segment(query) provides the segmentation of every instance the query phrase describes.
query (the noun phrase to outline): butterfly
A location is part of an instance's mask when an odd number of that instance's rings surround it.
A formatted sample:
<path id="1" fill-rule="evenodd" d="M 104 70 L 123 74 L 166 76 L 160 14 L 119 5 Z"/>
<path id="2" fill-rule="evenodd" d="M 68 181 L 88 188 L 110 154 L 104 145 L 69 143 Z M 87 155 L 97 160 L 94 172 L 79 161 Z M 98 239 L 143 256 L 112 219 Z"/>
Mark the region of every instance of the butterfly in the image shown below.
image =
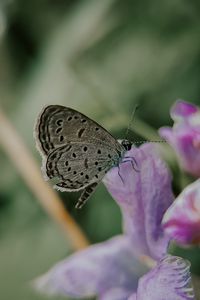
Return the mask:
<path id="1" fill-rule="evenodd" d="M 36 145 L 42 157 L 42 170 L 44 175 L 47 180 L 55 178 L 58 181 L 54 187 L 61 191 L 74 192 L 83 190 L 75 208 L 81 208 L 96 188 L 108 171 L 113 167 L 118 166 L 123 159 L 126 151 L 130 150 L 133 143 L 125 139 L 120 142 L 115 139 L 109 132 L 93 120 L 81 113 L 71 108 L 58 105 L 49 105 L 44 108 L 37 119 L 35 130 L 35 135 Z"/>

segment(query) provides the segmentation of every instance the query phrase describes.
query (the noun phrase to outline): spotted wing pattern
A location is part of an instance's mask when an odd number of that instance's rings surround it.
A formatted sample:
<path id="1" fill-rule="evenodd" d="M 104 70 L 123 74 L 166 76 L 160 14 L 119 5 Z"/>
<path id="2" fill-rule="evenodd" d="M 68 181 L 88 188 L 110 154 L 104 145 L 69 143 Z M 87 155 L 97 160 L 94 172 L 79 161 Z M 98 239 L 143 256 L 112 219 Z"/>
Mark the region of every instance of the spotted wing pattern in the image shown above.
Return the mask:
<path id="1" fill-rule="evenodd" d="M 102 127 L 98 124 L 82 114 L 70 108 L 56 105 L 52 105 L 45 107 L 38 119 L 35 132 L 37 145 L 43 157 L 43 171 L 48 179 L 57 178 L 58 182 L 55 186 L 58 190 L 71 192 L 85 189 L 80 197 L 76 207 L 80 208 L 89 197 L 108 170 L 113 166 L 117 165 L 120 159 L 122 151 L 122 146 Z"/>
<path id="2" fill-rule="evenodd" d="M 38 117 L 35 129 L 35 133 L 37 145 L 39 149 L 42 154 L 48 155 L 52 150 L 69 142 L 76 141 L 82 142 L 83 141 L 93 140 L 93 143 L 100 141 L 121 152 L 121 146 L 113 136 L 101 126 L 86 116 L 77 111 L 73 109 L 58 105 L 49 105 L 43 109 L 39 117 Z"/>

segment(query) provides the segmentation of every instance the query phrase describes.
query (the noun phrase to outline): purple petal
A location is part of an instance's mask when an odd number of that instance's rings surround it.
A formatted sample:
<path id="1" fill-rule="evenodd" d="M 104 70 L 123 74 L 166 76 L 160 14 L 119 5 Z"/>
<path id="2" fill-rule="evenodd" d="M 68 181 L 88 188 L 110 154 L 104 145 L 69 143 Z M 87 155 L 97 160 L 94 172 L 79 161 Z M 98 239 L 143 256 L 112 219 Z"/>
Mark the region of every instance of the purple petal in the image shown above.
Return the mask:
<path id="1" fill-rule="evenodd" d="M 137 300 L 190 300 L 194 299 L 194 292 L 191 283 L 191 275 L 189 270 L 190 266 L 189 262 L 179 257 L 171 256 L 167 256 L 159 262 L 156 267 L 149 272 L 140 279 L 137 292 Z"/>
<path id="2" fill-rule="evenodd" d="M 171 186 L 171 177 L 167 168 L 163 161 L 159 157 L 154 148 L 153 145 L 147 144 L 149 145 L 144 145 L 139 148 L 132 148 L 129 152 L 128 151 L 118 169 L 117 167 L 110 170 L 104 180 L 104 182 L 109 191 L 120 206 L 123 214 L 125 231 L 131 238 L 133 242 L 136 255 L 147 255 L 155 259 L 159 259 L 166 254 L 169 238 L 164 235 L 161 223 L 164 214 L 166 210 L 172 203 L 173 197 Z M 134 170 L 130 160 L 136 159 L 138 172 Z M 124 161 L 129 160 L 128 163 Z"/>
<path id="3" fill-rule="evenodd" d="M 132 250 L 133 246 L 128 238 L 124 236 L 118 236 L 106 242 L 91 246 L 85 250 L 76 253 L 58 264 L 44 275 L 37 279 L 35 285 L 37 289 L 48 294 L 59 294 L 78 298 L 91 297 L 97 295 L 102 296 L 102 299 L 106 299 L 106 292 L 111 295 L 116 288 L 124 296 L 126 292 L 126 297 L 135 291 L 136 291 L 139 277 L 147 271 L 147 268 L 140 264 L 140 263 L 134 256 Z M 123 300 L 125 299 L 122 297 L 116 299 Z M 110 300 L 115 299 L 110 296 Z"/>
<path id="4" fill-rule="evenodd" d="M 170 237 L 176 241 L 181 244 L 200 244 L 200 180 L 197 181 L 190 185 L 186 187 L 183 191 L 174 202 L 172 206 L 168 209 L 164 217 L 163 222 L 164 228 L 166 232 Z"/>
<path id="5" fill-rule="evenodd" d="M 171 144 L 174 144 L 174 137 L 173 133 L 172 128 L 168 127 L 162 127 L 159 129 L 159 133 L 161 137 L 162 137 Z"/>
<path id="6" fill-rule="evenodd" d="M 181 166 L 185 170 L 195 176 L 200 177 L 200 110 L 195 106 L 186 102 L 178 101 L 172 108 L 171 113 L 172 117 L 175 121 L 173 128 L 166 127 L 160 128 L 159 132 L 162 137 L 165 138 L 174 149 L 176 153 Z"/>
<path id="7" fill-rule="evenodd" d="M 121 288 L 114 288 L 116 289 L 112 289 L 102 295 L 97 299 L 102 300 L 127 300 L 129 298 L 130 292 L 129 290 L 125 290 Z"/>
<path id="8" fill-rule="evenodd" d="M 128 299 L 129 300 L 137 300 L 137 293 L 136 295 L 135 293 L 131 295 Z"/>
<path id="9" fill-rule="evenodd" d="M 182 100 L 177 100 L 173 106 L 172 105 L 171 111 L 171 115 L 172 119 L 176 120 L 177 118 L 182 117 L 184 118 L 189 116 L 197 112 L 198 111 L 198 107 L 193 104 L 186 102 Z"/>
<path id="10" fill-rule="evenodd" d="M 178 157 L 178 159 L 183 169 L 195 176 L 200 176 L 200 126 L 192 127 L 187 123 L 182 123 L 180 124 L 175 124 L 171 130 L 167 127 L 160 128 L 159 132 L 162 137 L 165 138 L 174 149 Z"/>

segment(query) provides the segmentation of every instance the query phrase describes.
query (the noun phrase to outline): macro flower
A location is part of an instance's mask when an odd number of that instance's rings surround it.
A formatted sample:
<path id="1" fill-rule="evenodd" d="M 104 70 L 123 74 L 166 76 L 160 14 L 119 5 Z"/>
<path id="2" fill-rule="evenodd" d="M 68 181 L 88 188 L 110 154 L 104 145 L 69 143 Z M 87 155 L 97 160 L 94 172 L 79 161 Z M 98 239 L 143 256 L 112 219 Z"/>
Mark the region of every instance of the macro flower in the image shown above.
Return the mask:
<path id="1" fill-rule="evenodd" d="M 166 232 L 170 237 L 170 238 L 174 239 L 177 243 L 185 245 L 192 244 L 200 244 L 200 180 L 197 180 L 185 188 L 166 212 L 163 219 L 163 225 Z"/>
<path id="2" fill-rule="evenodd" d="M 107 174 L 103 181 L 109 191 L 120 207 L 122 212 L 124 233 L 101 243 L 89 247 L 70 256 L 56 265 L 49 271 L 35 281 L 36 288 L 48 294 L 58 294 L 80 299 L 95 296 L 102 300 L 193 300 L 194 296 L 188 262 L 182 258 L 168 255 L 167 250 L 170 239 L 164 232 L 161 222 L 164 214 L 174 200 L 171 188 L 171 177 L 167 168 L 154 149 L 149 143 L 138 148 L 133 148 L 127 152 L 119 167 L 112 168 Z M 133 167 L 136 160 L 138 172 Z M 146 261 L 150 262 L 152 266 L 145 264 Z"/>
<path id="3" fill-rule="evenodd" d="M 183 169 L 194 176 L 200 177 L 200 109 L 193 104 L 179 100 L 177 100 L 171 110 L 170 114 L 174 122 L 173 128 L 167 127 L 160 128 L 159 132 L 162 137 L 165 138 L 174 149 L 177 155 L 179 161 Z"/>

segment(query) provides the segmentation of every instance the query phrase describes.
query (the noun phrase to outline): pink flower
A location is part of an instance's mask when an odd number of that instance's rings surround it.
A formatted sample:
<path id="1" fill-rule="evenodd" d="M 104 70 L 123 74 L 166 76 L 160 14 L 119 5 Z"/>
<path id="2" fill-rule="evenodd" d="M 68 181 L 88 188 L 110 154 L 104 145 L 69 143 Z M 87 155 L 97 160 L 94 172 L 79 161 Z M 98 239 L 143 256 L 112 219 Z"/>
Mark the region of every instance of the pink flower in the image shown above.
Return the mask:
<path id="1" fill-rule="evenodd" d="M 200 244 L 200 180 L 198 180 L 186 187 L 183 191 L 169 208 L 165 214 L 163 220 L 164 229 L 169 236 L 176 241 L 181 244 Z"/>
<path id="2" fill-rule="evenodd" d="M 97 296 L 101 300 L 176 300 L 194 300 L 194 293 L 191 284 L 191 275 L 189 270 L 190 266 L 188 262 L 182 258 L 168 255 L 167 250 L 170 239 L 163 230 L 161 222 L 164 214 L 171 204 L 173 200 L 173 195 L 171 189 L 171 177 L 167 168 L 156 153 L 152 145 L 144 145 L 139 148 L 133 148 L 126 153 L 124 161 L 122 161 L 119 167 L 112 168 L 104 178 L 104 182 L 109 191 L 120 207 L 123 215 L 124 233 L 107 241 L 91 246 L 84 250 L 70 256 L 56 265 L 48 272 L 35 281 L 36 287 L 41 291 L 48 294 L 58 294 L 80 299 Z M 153 268 L 147 267 L 143 262 L 147 256 L 154 262 Z M 137 161 L 139 172 L 134 171 L 131 162 L 132 158 Z"/>
<path id="3" fill-rule="evenodd" d="M 174 124 L 172 128 L 168 127 L 164 127 L 159 130 L 161 136 L 166 139 L 169 143 L 174 149 L 177 155 L 181 165 L 185 170 L 195 176 L 200 177 L 200 111 L 198 107 L 193 104 L 178 100 L 171 109 L 171 116 L 174 121 Z"/>

